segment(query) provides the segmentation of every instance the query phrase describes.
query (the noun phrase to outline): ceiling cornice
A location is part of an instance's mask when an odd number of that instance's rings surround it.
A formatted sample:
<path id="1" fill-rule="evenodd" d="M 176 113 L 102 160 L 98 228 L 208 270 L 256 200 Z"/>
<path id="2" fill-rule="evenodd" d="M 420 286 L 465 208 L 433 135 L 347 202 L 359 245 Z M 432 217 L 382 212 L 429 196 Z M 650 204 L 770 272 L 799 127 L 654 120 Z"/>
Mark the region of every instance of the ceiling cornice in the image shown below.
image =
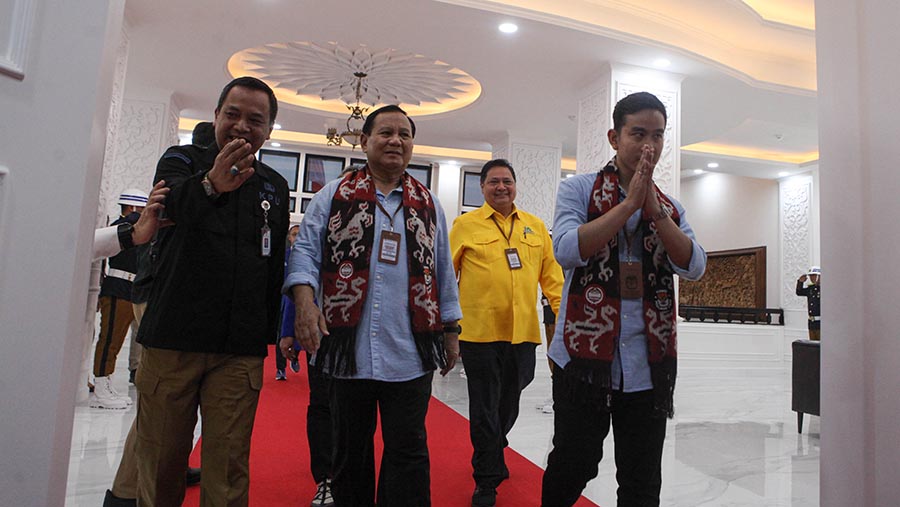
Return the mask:
<path id="1" fill-rule="evenodd" d="M 436 0 L 441 2 L 485 10 L 557 25 L 629 42 L 666 48 L 713 65 L 728 74 L 756 87 L 812 95 L 816 89 L 815 31 L 771 21 L 742 0 L 711 2 L 701 0 L 683 0 L 676 2 L 664 0 L 571 0 L 560 2 L 553 0 Z"/>

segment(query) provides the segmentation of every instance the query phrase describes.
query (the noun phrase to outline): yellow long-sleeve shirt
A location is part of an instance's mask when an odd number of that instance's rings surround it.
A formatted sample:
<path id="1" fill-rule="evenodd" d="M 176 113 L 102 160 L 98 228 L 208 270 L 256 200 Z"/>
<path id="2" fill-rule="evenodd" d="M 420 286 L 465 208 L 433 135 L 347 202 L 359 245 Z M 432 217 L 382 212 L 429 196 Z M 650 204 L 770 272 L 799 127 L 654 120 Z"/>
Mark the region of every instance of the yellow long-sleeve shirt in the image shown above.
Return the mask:
<path id="1" fill-rule="evenodd" d="M 507 218 L 486 204 L 480 208 L 456 218 L 449 235 L 453 263 L 459 280 L 460 303 L 463 315 L 461 341 L 486 342 L 504 341 L 514 343 L 532 342 L 540 344 L 541 338 L 537 309 L 538 283 L 550 302 L 554 312 L 558 314 L 564 278 L 561 268 L 554 258 L 550 236 L 543 222 L 532 214 L 516 209 Z M 522 269 L 510 269 L 505 252 L 510 248 L 516 248 L 522 265 Z M 510 235 L 508 243 L 504 235 Z"/>

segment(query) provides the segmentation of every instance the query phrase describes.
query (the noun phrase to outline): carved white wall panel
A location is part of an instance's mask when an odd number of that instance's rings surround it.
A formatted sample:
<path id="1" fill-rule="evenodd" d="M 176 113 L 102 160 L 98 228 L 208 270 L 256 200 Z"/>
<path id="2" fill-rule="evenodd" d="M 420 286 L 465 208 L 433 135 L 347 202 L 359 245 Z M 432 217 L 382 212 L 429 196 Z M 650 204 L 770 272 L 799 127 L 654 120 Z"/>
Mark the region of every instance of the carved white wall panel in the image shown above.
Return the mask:
<path id="1" fill-rule="evenodd" d="M 812 197 L 812 178 L 800 178 L 781 182 L 779 195 L 781 230 L 782 258 L 781 266 L 782 270 L 782 306 L 786 309 L 806 309 L 806 299 L 795 295 L 796 279 L 807 271 L 811 263 L 812 257 L 811 213 Z"/>
<path id="2" fill-rule="evenodd" d="M 680 136 L 676 135 L 680 125 L 678 92 L 656 89 L 628 82 L 617 82 L 616 102 L 633 93 L 644 91 L 652 93 L 664 104 L 667 114 L 667 120 L 663 152 L 660 157 L 653 175 L 654 181 L 664 192 L 677 198 L 680 193 Z"/>
<path id="3" fill-rule="evenodd" d="M 540 146 L 520 143 L 512 143 L 510 161 L 515 169 L 517 178 L 517 193 L 516 204 L 524 210 L 537 216 L 542 219 L 548 228 L 552 227 L 557 187 L 560 180 L 561 154 L 561 149 L 557 147 Z"/>
<path id="4" fill-rule="evenodd" d="M 613 156 L 613 151 L 607 140 L 607 132 L 612 124 L 611 114 L 612 116 L 609 81 L 605 81 L 600 87 L 579 101 L 579 106 L 577 119 L 578 125 L 576 168 L 576 173 L 592 173 L 600 171 Z"/>
<path id="5" fill-rule="evenodd" d="M 126 100 L 123 104 L 119 130 L 117 140 L 115 164 L 112 171 L 103 174 L 103 192 L 110 196 L 105 206 L 105 213 L 113 221 L 119 214 L 119 207 L 115 203 L 120 192 L 127 188 L 139 188 L 149 192 L 156 165 L 161 155 L 162 135 L 166 128 L 164 124 L 168 117 L 166 104 L 131 100 Z"/>
<path id="6" fill-rule="evenodd" d="M 103 165 L 103 176 L 101 180 L 101 186 L 96 223 L 98 227 L 106 224 L 107 211 L 110 202 L 116 202 L 117 194 L 121 189 L 112 189 L 107 182 L 107 176 L 115 172 L 115 165 L 121 117 L 122 105 L 124 98 L 125 78 L 127 70 L 129 39 L 125 25 L 122 26 L 121 37 L 117 50 L 112 93 L 109 111 L 109 119 L 107 125 L 107 134 Z"/>

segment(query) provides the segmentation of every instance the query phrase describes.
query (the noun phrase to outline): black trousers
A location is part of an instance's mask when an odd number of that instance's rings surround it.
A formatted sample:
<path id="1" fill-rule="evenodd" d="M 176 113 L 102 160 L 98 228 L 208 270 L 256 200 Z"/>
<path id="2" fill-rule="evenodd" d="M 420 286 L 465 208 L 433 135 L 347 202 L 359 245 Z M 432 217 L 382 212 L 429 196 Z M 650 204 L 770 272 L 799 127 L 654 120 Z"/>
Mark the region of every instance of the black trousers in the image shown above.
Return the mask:
<path id="1" fill-rule="evenodd" d="M 470 436 L 474 451 L 472 459 L 473 475 L 476 485 L 485 488 L 496 488 L 509 474 L 504 459 L 504 450 L 508 445 L 507 435 L 518 417 L 521 392 L 534 379 L 536 343 L 512 344 L 508 342 L 495 342 L 479 343 L 460 341 L 460 349 L 466 371 L 469 405 Z"/>
<path id="2" fill-rule="evenodd" d="M 337 507 L 371 507 L 375 505 L 374 435 L 377 417 L 380 412 L 382 437 L 384 445 L 377 490 L 377 506 L 382 507 L 427 507 L 431 506 L 430 491 L 430 466 L 425 425 L 425 418 L 431 394 L 433 371 L 407 382 L 386 382 L 370 380 L 332 379 L 332 414 L 335 426 L 332 492 Z"/>
<path id="3" fill-rule="evenodd" d="M 554 425 L 553 449 L 548 458 L 548 464 L 543 477 L 542 507 L 571 506 L 577 501 L 588 481 L 597 476 L 599 463 L 603 455 L 603 443 L 612 423 L 615 445 L 615 453 L 618 507 L 658 507 L 661 487 L 661 461 L 666 429 L 666 419 L 653 414 L 653 401 L 652 390 L 633 393 L 613 392 L 610 409 L 577 401 L 570 397 L 570 390 L 564 389 L 566 372 L 557 366 L 553 379 Z"/>
<path id="4" fill-rule="evenodd" d="M 307 370 L 309 385 L 309 402 L 307 410 L 307 437 L 310 453 L 311 472 L 316 484 L 332 476 L 333 429 L 331 409 L 331 378 L 308 364 L 312 354 L 307 353 Z"/>

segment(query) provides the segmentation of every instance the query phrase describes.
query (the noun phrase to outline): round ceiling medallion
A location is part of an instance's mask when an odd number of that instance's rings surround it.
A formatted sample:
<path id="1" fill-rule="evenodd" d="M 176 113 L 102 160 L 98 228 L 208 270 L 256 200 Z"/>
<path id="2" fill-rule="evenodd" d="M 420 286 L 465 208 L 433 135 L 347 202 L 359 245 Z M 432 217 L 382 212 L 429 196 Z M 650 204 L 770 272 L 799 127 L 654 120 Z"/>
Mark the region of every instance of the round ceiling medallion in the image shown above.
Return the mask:
<path id="1" fill-rule="evenodd" d="M 361 103 L 372 108 L 388 104 L 399 104 L 410 116 L 428 116 L 458 109 L 473 103 L 481 94 L 481 84 L 469 74 L 444 62 L 413 53 L 404 53 L 391 49 L 375 51 L 363 45 L 355 49 L 346 48 L 332 42 L 322 45 L 311 42 L 289 42 L 269 44 L 236 52 L 228 61 L 228 69 L 232 76 L 250 75 L 262 79 L 273 88 L 280 102 L 311 109 L 344 114 L 348 112 L 347 106 L 356 104 L 358 82 Z"/>

